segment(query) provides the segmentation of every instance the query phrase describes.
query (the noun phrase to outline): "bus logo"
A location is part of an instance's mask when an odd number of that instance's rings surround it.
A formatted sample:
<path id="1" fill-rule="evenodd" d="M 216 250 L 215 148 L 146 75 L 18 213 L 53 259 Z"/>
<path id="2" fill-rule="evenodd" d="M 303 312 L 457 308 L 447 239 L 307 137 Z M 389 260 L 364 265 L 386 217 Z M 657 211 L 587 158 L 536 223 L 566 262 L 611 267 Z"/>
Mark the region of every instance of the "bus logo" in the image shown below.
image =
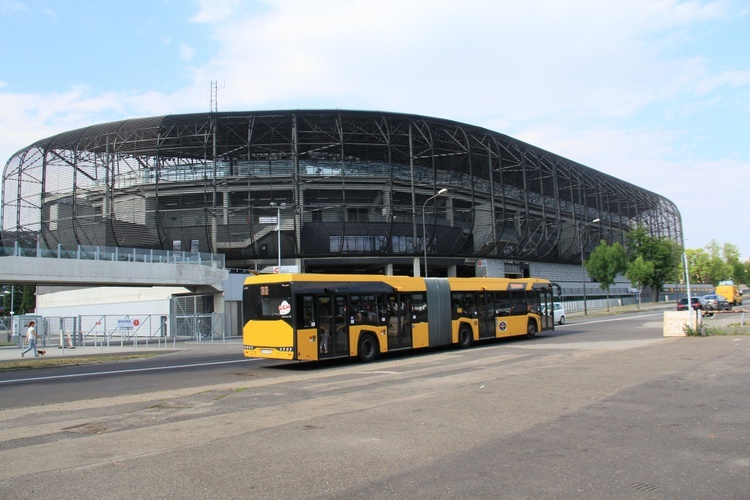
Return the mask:
<path id="1" fill-rule="evenodd" d="M 500 321 L 498 324 L 498 329 L 501 331 L 505 331 L 507 328 L 507 323 L 504 321 Z"/>
<path id="2" fill-rule="evenodd" d="M 278 307 L 279 313 L 281 316 L 285 316 L 291 313 L 291 306 L 285 299 Z"/>

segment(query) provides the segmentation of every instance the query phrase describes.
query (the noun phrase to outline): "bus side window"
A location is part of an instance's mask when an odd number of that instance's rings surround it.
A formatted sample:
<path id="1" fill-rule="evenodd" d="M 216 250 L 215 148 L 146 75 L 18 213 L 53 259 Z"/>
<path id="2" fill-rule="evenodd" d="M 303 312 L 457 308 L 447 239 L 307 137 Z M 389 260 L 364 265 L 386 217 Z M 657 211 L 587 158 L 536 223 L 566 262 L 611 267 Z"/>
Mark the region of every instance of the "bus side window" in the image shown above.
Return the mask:
<path id="1" fill-rule="evenodd" d="M 314 328 L 316 324 L 314 301 L 314 296 L 310 295 L 299 295 L 297 298 L 297 306 L 296 310 L 297 314 L 297 328 Z"/>
<path id="2" fill-rule="evenodd" d="M 461 305 L 462 299 L 462 294 L 458 292 L 451 292 L 451 315 L 453 320 L 457 320 L 461 317 L 463 310 Z"/>
<path id="3" fill-rule="evenodd" d="M 477 302 L 476 297 L 474 293 L 470 293 L 472 294 L 468 294 L 469 298 L 467 305 L 472 317 L 477 317 L 478 313 Z"/>
<path id="4" fill-rule="evenodd" d="M 540 290 L 533 290 L 528 292 L 528 308 L 529 312 L 537 314 L 541 314 L 542 306 L 541 296 L 542 294 Z"/>
<path id="5" fill-rule="evenodd" d="M 421 293 L 413 293 L 412 296 L 412 309 L 413 313 L 412 318 L 415 323 L 423 322 L 427 322 L 427 303 L 426 299 L 425 294 Z"/>
<path id="6" fill-rule="evenodd" d="M 362 311 L 363 323 L 371 325 L 380 325 L 379 305 L 383 300 L 382 296 L 374 295 L 363 296 L 363 302 L 362 300 L 363 307 Z"/>
<path id="7" fill-rule="evenodd" d="M 361 297 L 358 295 L 351 295 L 349 298 L 349 315 L 350 313 L 349 322 L 351 324 L 362 324 L 362 319 L 361 306 L 362 308 Z"/>
<path id="8" fill-rule="evenodd" d="M 509 292 L 503 291 L 496 294 L 496 316 L 507 316 L 511 314 L 511 307 L 512 305 Z"/>
<path id="9" fill-rule="evenodd" d="M 383 325 L 390 326 L 390 309 L 386 298 L 382 297 L 381 298 L 377 305 L 377 320 L 379 325 Z"/>
<path id="10" fill-rule="evenodd" d="M 523 315 L 527 314 L 527 305 L 526 294 L 525 292 L 513 291 L 511 294 L 512 308 L 511 315 Z"/>

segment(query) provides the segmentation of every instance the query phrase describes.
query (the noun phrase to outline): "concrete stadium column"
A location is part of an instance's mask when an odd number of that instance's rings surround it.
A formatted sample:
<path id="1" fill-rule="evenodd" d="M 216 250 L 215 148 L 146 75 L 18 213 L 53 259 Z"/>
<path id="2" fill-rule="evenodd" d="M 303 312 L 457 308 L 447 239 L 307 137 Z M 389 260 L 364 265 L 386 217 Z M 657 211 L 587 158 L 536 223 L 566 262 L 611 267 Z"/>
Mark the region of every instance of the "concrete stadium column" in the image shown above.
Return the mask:
<path id="1" fill-rule="evenodd" d="M 447 276 L 450 277 L 457 277 L 457 266 L 455 265 L 449 265 L 447 271 Z"/>
<path id="2" fill-rule="evenodd" d="M 414 257 L 413 260 L 413 276 L 415 277 L 419 277 L 421 276 L 420 257 Z"/>
<path id="3" fill-rule="evenodd" d="M 214 308 L 213 312 L 220 314 L 226 313 L 224 292 L 220 292 L 218 293 L 214 293 L 213 296 Z"/>
<path id="4" fill-rule="evenodd" d="M 393 264 L 389 263 L 385 266 L 384 274 L 387 276 L 393 276 Z"/>

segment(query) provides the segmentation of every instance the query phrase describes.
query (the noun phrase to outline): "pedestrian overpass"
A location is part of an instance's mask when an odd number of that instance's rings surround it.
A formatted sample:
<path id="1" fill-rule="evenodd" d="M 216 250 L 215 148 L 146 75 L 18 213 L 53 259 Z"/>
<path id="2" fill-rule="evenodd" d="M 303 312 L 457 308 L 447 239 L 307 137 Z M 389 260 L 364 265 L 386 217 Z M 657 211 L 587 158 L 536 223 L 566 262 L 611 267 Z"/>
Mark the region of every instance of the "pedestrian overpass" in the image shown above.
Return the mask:
<path id="1" fill-rule="evenodd" d="M 225 266 L 224 255 L 215 254 L 114 247 L 80 246 L 75 250 L 65 250 L 61 246 L 56 249 L 34 248 L 24 248 L 17 243 L 12 247 L 0 247 L 0 282 L 4 284 L 72 286 L 181 286 L 197 292 L 210 293 L 223 292 L 229 273 Z"/>

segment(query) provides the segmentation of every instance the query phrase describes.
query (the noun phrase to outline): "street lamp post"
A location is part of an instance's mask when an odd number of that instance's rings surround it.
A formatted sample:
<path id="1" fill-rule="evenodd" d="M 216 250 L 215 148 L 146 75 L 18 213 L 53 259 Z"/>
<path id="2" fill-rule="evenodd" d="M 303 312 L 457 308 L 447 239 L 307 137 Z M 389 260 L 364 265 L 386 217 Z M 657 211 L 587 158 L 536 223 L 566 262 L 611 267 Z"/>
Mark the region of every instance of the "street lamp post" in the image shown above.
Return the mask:
<path id="1" fill-rule="evenodd" d="M 281 253 L 281 209 L 286 207 L 286 203 L 283 202 L 279 204 L 275 202 L 271 202 L 269 206 L 277 208 L 277 239 L 278 261 L 278 273 L 281 273 L 281 264 L 282 260 Z"/>
<path id="2" fill-rule="evenodd" d="M 426 227 L 425 218 L 426 204 L 437 197 L 448 192 L 448 189 L 442 188 L 434 195 L 428 198 L 424 203 L 422 212 L 423 232 L 424 261 L 424 274 L 425 278 L 428 277 L 427 252 Z"/>
<path id="3" fill-rule="evenodd" d="M 584 315 L 588 316 L 587 315 L 587 307 L 586 284 L 586 274 L 584 260 L 583 234 L 586 227 L 592 224 L 598 223 L 601 220 L 598 218 L 590 222 L 581 225 L 579 231 L 580 256 L 581 260 L 582 283 L 583 289 L 583 301 Z"/>
<path id="4" fill-rule="evenodd" d="M 683 260 L 685 272 L 685 277 L 687 292 L 687 311 L 689 311 L 691 320 L 690 321 L 690 327 L 693 328 L 693 324 L 692 318 L 695 317 L 697 321 L 697 310 L 693 311 L 692 306 L 692 301 L 690 285 L 688 261 L 686 251 L 683 254 Z M 695 314 L 691 313 L 695 312 Z"/>
<path id="5" fill-rule="evenodd" d="M 13 284 L 10 292 L 7 291 L 7 289 L 2 292 L 6 295 L 10 294 L 11 298 L 11 306 L 9 314 L 10 316 L 10 327 L 8 335 L 8 342 L 12 341 L 13 335 L 13 328 L 14 306 L 14 284 Z"/>

